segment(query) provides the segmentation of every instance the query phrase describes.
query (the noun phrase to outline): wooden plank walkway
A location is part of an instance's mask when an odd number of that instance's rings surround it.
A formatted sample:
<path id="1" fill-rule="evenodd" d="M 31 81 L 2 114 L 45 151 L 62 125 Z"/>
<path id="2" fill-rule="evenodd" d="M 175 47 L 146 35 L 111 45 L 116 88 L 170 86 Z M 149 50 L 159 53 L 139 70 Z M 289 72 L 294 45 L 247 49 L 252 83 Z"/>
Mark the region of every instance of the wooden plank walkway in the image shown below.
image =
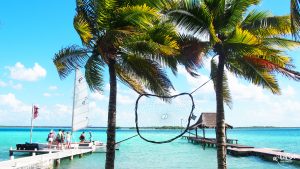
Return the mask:
<path id="1" fill-rule="evenodd" d="M 51 167 L 55 164 L 59 164 L 61 159 L 68 158 L 72 160 L 74 156 L 80 156 L 80 157 L 87 153 L 91 153 L 96 149 L 92 148 L 89 148 L 91 149 L 67 149 L 58 151 L 56 150 L 52 152 L 46 154 L 36 155 L 14 159 L 9 160 L 0 162 L 0 168 L 7 169 L 29 168 L 47 168 Z M 19 152 L 24 151 L 24 150 L 15 150 L 15 151 Z M 35 152 L 36 154 L 39 150 Z M 29 150 L 25 150 L 26 151 L 28 151 Z M 43 151 L 46 152 L 46 151 L 47 150 Z"/>
<path id="2" fill-rule="evenodd" d="M 226 143 L 227 151 L 228 154 L 235 156 L 257 156 L 265 158 L 275 162 L 286 161 L 294 162 L 295 163 L 300 164 L 300 155 L 298 154 L 288 153 L 283 150 L 268 148 L 256 148 L 252 146 L 243 145 L 237 144 Z M 203 145 L 204 146 L 212 147 L 216 147 L 216 140 L 213 138 L 208 138 L 189 136 L 183 136 L 182 138 L 186 139 L 191 142 L 194 143 L 198 143 Z"/>
<path id="3" fill-rule="evenodd" d="M 193 143 L 197 143 L 201 144 L 205 146 L 211 147 L 215 147 L 216 145 L 216 139 L 212 138 L 208 138 L 198 137 L 197 138 L 193 136 L 184 136 L 182 137 L 192 142 Z M 242 145 L 238 144 L 226 143 L 226 147 L 244 148 L 255 148 L 252 146 Z M 235 139 L 230 139 L 229 143 L 230 142 L 234 142 L 231 140 L 233 140 L 237 142 L 237 140 Z"/>
<path id="4" fill-rule="evenodd" d="M 269 148 L 246 148 L 242 149 L 236 148 L 227 148 L 228 155 L 229 154 L 236 156 L 257 156 L 269 158 L 272 160 L 276 161 L 289 160 L 296 161 L 300 162 L 300 155 L 298 154 L 296 154 L 284 152 L 284 150 L 273 149 Z"/>

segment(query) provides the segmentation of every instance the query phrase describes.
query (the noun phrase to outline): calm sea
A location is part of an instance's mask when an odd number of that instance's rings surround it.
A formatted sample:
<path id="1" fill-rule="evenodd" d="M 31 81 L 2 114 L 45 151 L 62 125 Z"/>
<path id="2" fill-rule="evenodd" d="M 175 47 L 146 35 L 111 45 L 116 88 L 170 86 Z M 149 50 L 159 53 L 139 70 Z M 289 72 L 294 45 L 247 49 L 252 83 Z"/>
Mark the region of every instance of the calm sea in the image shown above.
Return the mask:
<path id="1" fill-rule="evenodd" d="M 144 141 L 138 137 L 136 137 L 121 144 L 119 151 L 116 151 L 116 159 L 115 163 L 116 169 L 216 169 L 216 149 L 212 148 L 206 148 L 205 150 L 199 145 L 192 144 L 183 139 L 178 139 L 173 142 L 165 144 L 152 144 Z M 296 153 L 300 154 L 300 128 L 239 128 L 228 131 L 228 137 L 238 139 L 240 144 L 247 145 L 251 145 L 257 147 L 263 147 L 283 149 L 287 152 Z M 228 155 L 228 169 L 275 169 L 290 168 L 288 169 L 300 168 L 300 166 L 293 165 L 288 163 L 280 164 L 273 162 L 266 161 L 258 157 L 233 157 Z M 0 128 L 0 161 L 9 159 L 8 152 L 10 146 L 14 146 L 18 143 L 24 143 L 29 140 L 29 128 Z M 60 169 L 100 169 L 104 168 L 105 157 L 105 153 L 94 153 L 72 161 L 67 160 L 63 160 L 59 168 Z M 142 133 L 149 138 L 158 139 L 168 138 L 179 132 L 175 130 L 168 131 L 166 130 L 149 130 Z M 33 142 L 45 142 L 48 133 L 51 129 L 39 128 L 35 128 L 33 135 Z M 137 134 L 135 130 L 123 129 L 117 130 L 117 140 L 121 140 Z M 104 129 L 91 129 L 94 140 L 106 140 L 106 134 Z M 215 131 L 209 130 L 206 136 L 213 136 Z M 81 132 L 76 132 L 73 139 L 78 139 Z"/>

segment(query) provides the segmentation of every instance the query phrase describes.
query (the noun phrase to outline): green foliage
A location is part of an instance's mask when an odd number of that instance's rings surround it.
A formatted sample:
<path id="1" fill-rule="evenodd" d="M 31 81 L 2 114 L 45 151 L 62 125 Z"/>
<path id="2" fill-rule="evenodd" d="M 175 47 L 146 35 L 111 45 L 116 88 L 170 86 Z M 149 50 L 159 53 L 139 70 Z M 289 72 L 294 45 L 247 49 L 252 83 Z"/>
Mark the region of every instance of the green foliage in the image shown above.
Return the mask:
<path id="1" fill-rule="evenodd" d="M 74 26 L 84 46 L 85 47 L 72 46 L 64 48 L 57 53 L 54 58 L 54 62 L 61 77 L 65 77 L 73 70 L 77 67 L 84 67 L 86 80 L 89 86 L 92 91 L 101 91 L 103 88 L 103 71 L 111 58 L 116 61 L 115 69 L 119 80 L 139 93 L 144 93 L 146 88 L 155 93 L 162 95 L 169 95 L 169 89 L 174 88 L 163 70 L 164 67 L 170 67 L 174 74 L 177 70 L 177 62 L 175 56 L 178 54 L 179 46 L 177 42 L 178 36 L 173 24 L 163 19 L 163 15 L 155 8 L 146 4 L 151 4 L 150 1 L 143 3 L 127 0 L 128 1 L 105 0 L 101 1 L 95 0 L 77 0 L 76 14 L 74 18 Z"/>
<path id="2" fill-rule="evenodd" d="M 243 78 L 256 85 L 261 86 L 270 90 L 274 93 L 281 93 L 275 75 L 278 73 L 295 80 L 300 80 L 299 72 L 293 70 L 292 60 L 284 54 L 284 50 L 293 48 L 299 46 L 299 42 L 287 38 L 287 35 L 293 34 L 293 29 L 290 27 L 291 23 L 289 16 L 273 16 L 267 12 L 262 12 L 254 10 L 246 13 L 250 6 L 256 5 L 261 1 L 257 0 L 192 0 L 182 0 L 174 10 L 167 13 L 170 17 L 178 26 L 181 30 L 189 32 L 185 34 L 190 43 L 200 43 L 202 40 L 202 46 L 193 46 L 199 49 L 198 55 L 200 52 L 209 53 L 215 56 L 224 57 L 226 69 L 239 77 Z M 197 68 L 196 64 L 201 66 L 201 62 L 197 63 L 191 59 L 197 57 L 197 52 L 194 52 L 194 57 L 188 56 L 189 61 L 183 62 L 189 71 Z M 229 91 L 227 83 L 223 83 L 223 90 L 224 102 L 231 103 L 229 95 Z M 211 77 L 215 76 L 217 64 L 212 61 L 212 68 Z M 198 37 L 199 35 L 209 37 L 209 43 Z M 227 81 L 225 72 L 223 82 Z M 181 50 L 184 51 L 184 46 Z"/>

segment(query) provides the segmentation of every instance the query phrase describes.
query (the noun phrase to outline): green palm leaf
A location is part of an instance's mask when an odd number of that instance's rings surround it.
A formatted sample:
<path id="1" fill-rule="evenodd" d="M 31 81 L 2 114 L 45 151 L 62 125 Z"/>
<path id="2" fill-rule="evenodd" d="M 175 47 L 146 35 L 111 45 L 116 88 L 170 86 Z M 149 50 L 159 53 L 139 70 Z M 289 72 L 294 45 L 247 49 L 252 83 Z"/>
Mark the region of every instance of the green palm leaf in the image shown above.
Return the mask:
<path id="1" fill-rule="evenodd" d="M 64 78 L 72 71 L 79 67 L 82 67 L 89 56 L 88 57 L 88 52 L 89 52 L 86 48 L 82 48 L 78 46 L 74 45 L 62 49 L 57 53 L 55 55 L 53 59 L 53 61 L 58 71 L 60 78 Z"/>
<path id="2" fill-rule="evenodd" d="M 73 21 L 74 27 L 78 33 L 83 43 L 83 44 L 88 45 L 90 41 L 93 37 L 92 31 L 88 21 L 85 19 L 84 14 L 83 15 L 80 11 L 74 18 L 74 23 Z"/>
<path id="3" fill-rule="evenodd" d="M 103 91 L 103 87 L 104 83 L 103 76 L 104 62 L 97 56 L 99 55 L 92 55 L 87 61 L 85 65 L 85 75 L 86 81 L 91 91 Z"/>
<path id="4" fill-rule="evenodd" d="M 149 59 L 144 59 L 135 55 L 126 55 L 128 56 L 123 56 L 123 59 L 121 63 L 119 63 L 123 70 L 125 70 L 131 74 L 133 74 L 140 79 L 141 79 L 142 84 L 151 91 L 157 94 L 158 95 L 164 96 L 168 96 L 169 94 L 169 90 L 174 88 L 171 82 L 168 78 L 166 73 L 163 70 L 158 63 L 153 61 Z"/>

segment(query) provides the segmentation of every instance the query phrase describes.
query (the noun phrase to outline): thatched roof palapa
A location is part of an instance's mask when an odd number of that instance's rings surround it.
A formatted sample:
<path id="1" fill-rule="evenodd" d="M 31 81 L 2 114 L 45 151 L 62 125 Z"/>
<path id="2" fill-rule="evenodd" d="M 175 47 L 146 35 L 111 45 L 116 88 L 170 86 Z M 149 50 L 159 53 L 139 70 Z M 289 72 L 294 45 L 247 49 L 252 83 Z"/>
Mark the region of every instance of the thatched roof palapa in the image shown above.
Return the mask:
<path id="1" fill-rule="evenodd" d="M 206 112 L 204 113 L 202 113 L 198 120 L 194 125 L 190 126 L 189 130 L 193 130 L 197 128 L 216 128 L 216 113 Z M 226 128 L 233 128 L 232 126 L 226 123 L 225 122 Z"/>

